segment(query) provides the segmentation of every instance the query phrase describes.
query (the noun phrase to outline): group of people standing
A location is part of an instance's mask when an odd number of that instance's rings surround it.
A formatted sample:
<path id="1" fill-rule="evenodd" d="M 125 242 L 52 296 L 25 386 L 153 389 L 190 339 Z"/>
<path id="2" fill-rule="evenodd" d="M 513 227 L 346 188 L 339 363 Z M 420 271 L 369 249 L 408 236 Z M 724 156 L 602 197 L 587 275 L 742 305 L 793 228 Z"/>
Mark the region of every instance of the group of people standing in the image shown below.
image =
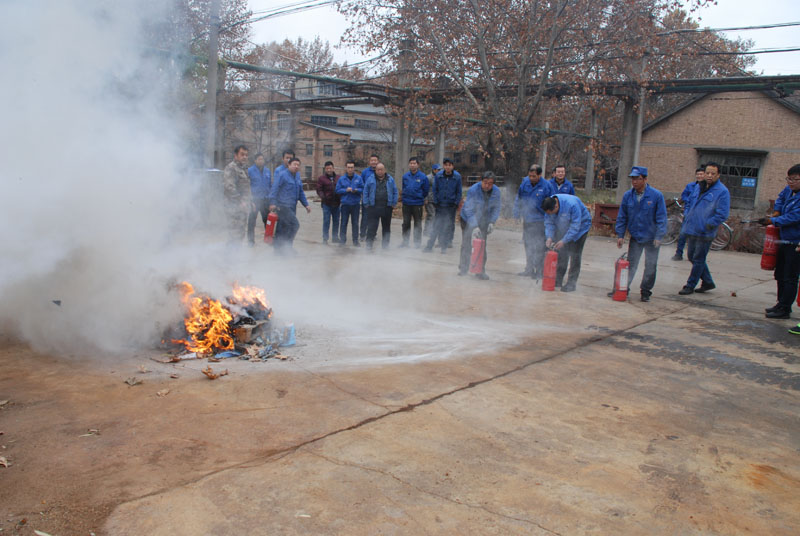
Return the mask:
<path id="1" fill-rule="evenodd" d="M 347 161 L 344 174 L 338 175 L 332 162 L 326 162 L 316 185 L 323 213 L 322 240 L 345 246 L 349 227 L 353 246 L 359 247 L 363 241 L 371 251 L 381 226 L 381 247 L 389 248 L 392 213 L 402 199 L 402 249 L 413 246 L 429 253 L 437 246 L 444 255 L 452 247 L 457 213 L 463 230 L 458 275 L 465 275 L 469 268 L 472 238 L 488 239 L 501 213 L 502 197 L 490 170 L 463 194 L 462 177 L 450 159 L 444 159 L 441 169 L 436 163 L 431 174 L 425 175 L 416 156 L 409 159 L 400 190 L 378 155 L 372 154 L 367 168 L 357 173 L 354 161 Z M 564 292 L 575 291 L 580 271 L 583 250 L 592 221 L 590 212 L 577 196 L 563 165 L 555 166 L 551 180 L 543 178 L 541 166 L 531 165 L 514 198 L 513 217 L 522 220 L 526 268 L 517 275 L 541 279 L 546 249 L 557 250 L 556 286 Z M 261 153 L 248 169 L 248 148 L 238 145 L 232 162 L 225 168 L 223 182 L 231 243 L 240 242 L 245 236 L 253 246 L 255 224 L 259 214 L 266 225 L 269 211 L 278 213 L 274 244 L 278 251 L 290 251 L 299 226 L 295 211 L 298 202 L 311 212 L 299 174 L 300 160 L 289 150 L 282 152 L 282 164 L 271 174 Z M 674 260 L 683 260 L 684 247 L 693 267 L 679 295 L 708 292 L 716 288 L 706 260 L 718 228 L 729 216 L 731 195 L 719 179 L 721 166 L 712 161 L 696 169 L 695 179 L 683 190 L 684 220 Z M 622 248 L 628 234 L 628 286 L 634 278 L 643 254 L 646 261 L 640 285 L 640 300 L 649 302 L 655 283 L 660 245 L 667 231 L 667 212 L 663 194 L 648 184 L 648 168 L 635 165 L 628 176 L 632 186 L 623 196 L 615 226 L 618 248 Z M 768 318 L 788 318 L 797 289 L 800 266 L 800 163 L 788 171 L 787 184 L 775 204 L 773 213 L 759 222 L 779 227 L 781 240 L 775 277 L 778 282 L 778 303 L 765 311 Z M 485 252 L 478 279 L 487 279 Z M 423 234 L 429 237 L 423 248 Z"/>

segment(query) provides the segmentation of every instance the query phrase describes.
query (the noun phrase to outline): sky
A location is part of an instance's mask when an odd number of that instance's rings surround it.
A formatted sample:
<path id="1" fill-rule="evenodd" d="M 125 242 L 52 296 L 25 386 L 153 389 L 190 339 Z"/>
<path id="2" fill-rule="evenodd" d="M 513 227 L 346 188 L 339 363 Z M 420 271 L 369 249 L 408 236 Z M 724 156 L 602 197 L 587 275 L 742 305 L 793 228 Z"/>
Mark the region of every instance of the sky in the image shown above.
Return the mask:
<path id="1" fill-rule="evenodd" d="M 715 28 L 749 26 L 789 22 L 800 22 L 800 0 L 718 0 L 717 5 L 710 5 L 697 11 L 701 26 Z M 253 35 L 252 40 L 257 43 L 282 40 L 286 38 L 293 40 L 301 36 L 311 40 L 317 35 L 329 41 L 332 47 L 339 44 L 339 38 L 349 26 L 348 20 L 333 7 L 323 7 L 291 15 L 281 16 L 252 24 Z M 754 39 L 756 49 L 800 47 L 800 26 L 784 28 L 726 32 L 722 34 L 729 38 Z M 762 75 L 800 74 L 800 51 L 788 53 L 757 54 L 756 70 Z M 354 63 L 368 58 L 355 49 L 333 48 L 335 62 Z M 298 0 L 249 0 L 250 9 L 256 11 L 284 6 Z"/>

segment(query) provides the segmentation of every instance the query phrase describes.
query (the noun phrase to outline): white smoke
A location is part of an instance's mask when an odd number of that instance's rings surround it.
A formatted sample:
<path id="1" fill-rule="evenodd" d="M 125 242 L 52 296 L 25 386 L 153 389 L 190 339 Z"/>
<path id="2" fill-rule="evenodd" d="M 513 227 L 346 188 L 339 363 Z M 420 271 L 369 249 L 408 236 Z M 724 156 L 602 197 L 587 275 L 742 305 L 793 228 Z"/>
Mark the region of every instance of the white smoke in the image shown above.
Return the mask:
<path id="1" fill-rule="evenodd" d="M 174 114 L 175 78 L 163 57 L 154 53 L 146 30 L 167 18 L 169 2 L 60 0 L 47 2 L 4 1 L 0 21 L 0 63 L 4 70 L 0 93 L 0 175 L 3 187 L 0 210 L 0 234 L 4 257 L 0 267 L 0 329 L 28 341 L 41 349 L 69 352 L 90 348 L 115 352 L 157 337 L 159 324 L 177 315 L 164 293 L 165 280 L 175 271 L 165 249 L 175 238 L 177 217 L 186 213 L 193 193 L 190 180 L 180 170 L 188 168 L 179 136 L 183 126 Z"/>

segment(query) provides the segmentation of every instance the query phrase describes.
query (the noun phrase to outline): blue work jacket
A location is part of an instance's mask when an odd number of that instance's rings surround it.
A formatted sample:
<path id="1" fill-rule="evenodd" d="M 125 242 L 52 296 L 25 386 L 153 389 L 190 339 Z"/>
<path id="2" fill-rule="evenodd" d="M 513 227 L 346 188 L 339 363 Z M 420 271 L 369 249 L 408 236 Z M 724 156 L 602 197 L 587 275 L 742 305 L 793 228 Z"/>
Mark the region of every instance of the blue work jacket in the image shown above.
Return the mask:
<path id="1" fill-rule="evenodd" d="M 374 169 L 370 167 L 367 167 L 362 171 L 360 175 L 362 179 L 364 187 L 365 186 L 366 186 L 367 181 L 370 176 L 374 176 Z M 362 198 L 362 204 L 365 204 L 363 197 Z"/>
<path id="2" fill-rule="evenodd" d="M 784 201 L 780 208 L 781 215 L 772 218 L 772 223 L 780 229 L 780 239 L 795 242 L 800 241 L 800 192 L 792 193 L 790 188 L 789 195 L 784 197 Z"/>
<path id="3" fill-rule="evenodd" d="M 780 213 L 783 213 L 783 207 L 786 201 L 792 194 L 791 188 L 787 185 L 780 193 L 778 197 L 773 206 L 773 210 Z"/>
<path id="4" fill-rule="evenodd" d="M 286 207 L 295 208 L 298 200 L 302 205 L 307 207 L 309 204 L 303 190 L 302 182 L 298 171 L 294 176 L 285 166 L 281 166 L 276 170 L 269 198 L 272 204 Z"/>
<path id="5" fill-rule="evenodd" d="M 363 189 L 363 180 L 359 174 L 353 173 L 355 174 L 351 177 L 345 174 L 340 176 L 336 186 L 336 193 L 340 195 L 340 201 L 341 205 L 359 205 L 361 201 Z M 352 192 L 347 193 L 347 188 L 352 188 Z"/>
<path id="6" fill-rule="evenodd" d="M 547 214 L 545 218 L 545 231 L 546 237 L 554 241 L 572 242 L 576 241 L 584 235 L 588 231 L 591 226 L 591 215 L 588 209 L 578 197 L 567 194 L 556 194 L 555 196 L 559 202 L 559 212 L 556 214 Z"/>
<path id="7" fill-rule="evenodd" d="M 655 240 L 661 241 L 666 233 L 667 227 L 667 215 L 665 202 L 662 192 L 646 184 L 641 200 L 637 202 L 635 189 L 631 188 L 624 194 L 617 217 L 615 229 L 618 237 L 623 238 L 627 230 L 636 242 L 643 243 Z"/>
<path id="8" fill-rule="evenodd" d="M 486 202 L 482 188 L 482 183 L 479 182 L 470 187 L 467 191 L 464 204 L 461 210 L 461 218 L 466 221 L 469 226 L 477 228 L 482 221 L 485 210 L 486 212 L 486 222 L 494 224 L 500 216 L 501 206 L 501 194 L 498 186 L 493 186 L 488 201 L 488 207 Z"/>
<path id="9" fill-rule="evenodd" d="M 530 177 L 523 177 L 513 207 L 513 216 L 515 219 L 522 218 L 524 222 L 544 222 L 545 214 L 541 207 L 542 201 L 556 193 L 550 181 L 541 177 L 534 187 L 529 178 Z"/>
<path id="10" fill-rule="evenodd" d="M 550 181 L 555 193 L 558 194 L 562 193 L 564 194 L 575 195 L 575 190 L 573 184 L 569 180 L 565 179 L 561 186 L 558 185 L 555 178 L 551 178 Z"/>
<path id="11" fill-rule="evenodd" d="M 366 206 L 375 206 L 375 192 L 377 185 L 377 177 L 373 174 L 366 179 L 363 191 L 363 204 Z M 396 206 L 398 199 L 398 190 L 394 178 L 390 175 L 386 173 L 386 184 L 388 197 L 387 202 L 387 206 Z"/>
<path id="12" fill-rule="evenodd" d="M 681 232 L 686 235 L 704 238 L 713 238 L 716 234 L 718 226 L 728 218 L 730 209 L 730 195 L 728 189 L 718 180 L 703 193 L 699 185 L 692 193 L 690 199 L 690 208 L 685 217 Z"/>
<path id="13" fill-rule="evenodd" d="M 402 178 L 402 196 L 404 205 L 415 206 L 423 205 L 426 197 L 430 189 L 430 184 L 426 175 L 419 170 L 413 174 L 410 171 L 405 173 Z"/>
<path id="14" fill-rule="evenodd" d="M 462 197 L 462 179 L 460 173 L 454 170 L 451 176 L 446 176 L 442 170 L 436 176 L 434 182 L 434 205 L 446 207 L 459 205 Z"/>
<path id="15" fill-rule="evenodd" d="M 683 211 L 684 217 L 687 213 L 691 206 L 691 199 L 693 191 L 698 187 L 697 181 L 694 181 L 687 184 L 682 193 L 681 194 L 680 198 L 683 203 Z"/>
<path id="16" fill-rule="evenodd" d="M 271 185 L 271 174 L 268 167 L 264 166 L 262 170 L 259 170 L 257 166 L 253 164 L 248 170 L 248 175 L 250 179 L 250 187 L 253 198 L 268 198 L 270 193 Z"/>

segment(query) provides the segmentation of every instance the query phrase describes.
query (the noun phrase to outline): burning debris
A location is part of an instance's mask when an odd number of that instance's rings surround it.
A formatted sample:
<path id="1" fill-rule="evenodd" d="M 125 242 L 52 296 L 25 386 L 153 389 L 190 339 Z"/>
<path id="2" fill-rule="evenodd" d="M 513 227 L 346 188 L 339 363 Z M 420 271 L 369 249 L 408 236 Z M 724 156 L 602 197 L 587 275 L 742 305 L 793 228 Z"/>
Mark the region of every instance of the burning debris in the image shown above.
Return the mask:
<path id="1" fill-rule="evenodd" d="M 218 362 L 224 359 L 237 357 L 243 360 L 263 361 L 272 358 L 287 359 L 277 351 L 279 346 L 290 346 L 296 343 L 294 328 L 291 324 L 282 330 L 273 328 L 271 320 L 273 313 L 265 296 L 264 290 L 253 286 L 242 286 L 234 284 L 231 295 L 224 298 L 224 303 L 205 294 L 197 293 L 190 283 L 182 282 L 176 286 L 186 310 L 183 326 L 180 335 L 165 338 L 170 344 L 183 352 L 170 356 L 169 362 L 206 358 L 211 362 Z"/>

